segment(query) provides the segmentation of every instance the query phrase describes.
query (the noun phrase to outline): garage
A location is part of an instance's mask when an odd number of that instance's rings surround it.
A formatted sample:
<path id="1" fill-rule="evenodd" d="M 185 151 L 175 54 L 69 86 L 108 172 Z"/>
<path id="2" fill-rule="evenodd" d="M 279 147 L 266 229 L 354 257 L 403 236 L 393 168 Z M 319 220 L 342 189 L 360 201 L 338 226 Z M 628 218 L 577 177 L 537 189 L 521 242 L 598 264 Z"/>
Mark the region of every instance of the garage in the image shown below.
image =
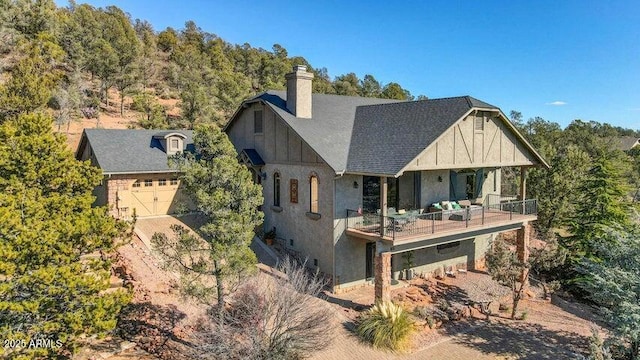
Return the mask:
<path id="1" fill-rule="evenodd" d="M 130 187 L 118 191 L 118 207 L 122 215 L 128 214 L 130 218 L 135 211 L 136 216 L 141 217 L 174 214 L 189 207 L 188 201 L 179 187 L 180 183 L 178 179 L 174 176 L 172 177 L 153 177 L 141 178 L 134 180 Z"/>

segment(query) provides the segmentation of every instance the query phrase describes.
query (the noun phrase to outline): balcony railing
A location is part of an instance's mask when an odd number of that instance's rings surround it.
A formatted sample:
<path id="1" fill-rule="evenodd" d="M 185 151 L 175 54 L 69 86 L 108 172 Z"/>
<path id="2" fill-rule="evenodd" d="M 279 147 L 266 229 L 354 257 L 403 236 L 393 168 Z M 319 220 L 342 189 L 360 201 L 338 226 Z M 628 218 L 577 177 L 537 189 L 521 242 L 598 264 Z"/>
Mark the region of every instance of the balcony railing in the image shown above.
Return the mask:
<path id="1" fill-rule="evenodd" d="M 347 228 L 378 236 L 382 235 L 394 241 L 420 236 L 447 232 L 451 231 L 507 222 L 537 215 L 537 202 L 534 198 L 522 201 L 518 200 L 502 200 L 502 202 L 490 203 L 485 206 L 472 206 L 461 209 L 426 213 L 421 214 L 417 211 L 408 211 L 404 214 L 383 217 L 379 214 L 359 212 L 355 210 L 347 210 Z"/>

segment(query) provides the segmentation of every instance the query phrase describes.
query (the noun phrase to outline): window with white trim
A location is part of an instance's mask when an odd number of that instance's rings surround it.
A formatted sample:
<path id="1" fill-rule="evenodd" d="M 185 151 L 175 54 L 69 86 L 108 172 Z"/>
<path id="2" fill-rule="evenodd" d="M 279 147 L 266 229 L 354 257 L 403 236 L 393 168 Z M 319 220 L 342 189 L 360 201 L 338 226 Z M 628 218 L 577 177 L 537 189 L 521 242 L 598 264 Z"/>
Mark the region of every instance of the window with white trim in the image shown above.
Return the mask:
<path id="1" fill-rule="evenodd" d="M 310 212 L 313 213 L 317 213 L 319 212 L 318 205 L 318 179 L 316 175 L 312 175 L 310 178 L 309 182 L 310 190 Z"/>

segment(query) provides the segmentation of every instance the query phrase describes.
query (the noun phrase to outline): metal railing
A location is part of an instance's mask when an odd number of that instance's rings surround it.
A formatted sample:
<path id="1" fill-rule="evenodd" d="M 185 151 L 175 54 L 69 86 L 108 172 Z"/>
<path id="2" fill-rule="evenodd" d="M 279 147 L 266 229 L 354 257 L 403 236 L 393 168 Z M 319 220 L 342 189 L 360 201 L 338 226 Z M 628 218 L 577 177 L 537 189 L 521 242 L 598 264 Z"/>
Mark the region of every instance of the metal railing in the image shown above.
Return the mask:
<path id="1" fill-rule="evenodd" d="M 491 203 L 485 206 L 473 206 L 455 210 L 446 210 L 428 213 L 408 212 L 402 215 L 382 216 L 378 214 L 361 212 L 354 210 L 348 209 L 346 227 L 352 229 L 378 236 L 382 235 L 393 240 L 400 238 L 422 235 L 436 234 L 437 233 L 482 226 L 489 224 L 512 220 L 518 216 L 537 215 L 537 199 L 528 199 L 523 201 L 517 200 L 504 200 L 498 203 Z"/>

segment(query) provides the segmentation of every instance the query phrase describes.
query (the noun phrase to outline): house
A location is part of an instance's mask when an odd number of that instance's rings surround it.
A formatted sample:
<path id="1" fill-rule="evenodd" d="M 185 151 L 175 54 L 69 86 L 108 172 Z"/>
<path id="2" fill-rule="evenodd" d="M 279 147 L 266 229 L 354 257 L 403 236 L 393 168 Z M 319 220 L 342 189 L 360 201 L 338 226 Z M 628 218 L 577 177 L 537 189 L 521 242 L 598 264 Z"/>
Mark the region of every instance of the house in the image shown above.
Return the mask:
<path id="1" fill-rule="evenodd" d="M 640 138 L 639 138 L 635 136 L 622 136 L 617 139 L 617 144 L 615 141 L 614 143 L 619 150 L 624 151 L 628 151 L 637 147 L 640 146 Z"/>
<path id="2" fill-rule="evenodd" d="M 469 96 L 406 102 L 394 100 L 317 94 L 312 94 L 312 75 L 301 65 L 287 75 L 287 91 L 268 91 L 243 102 L 224 128 L 244 164 L 250 168 L 263 185 L 264 198 L 265 230 L 276 229 L 277 238 L 284 246 L 307 257 L 310 265 L 331 277 L 333 291 L 338 292 L 357 286 L 375 283 L 376 297 L 388 298 L 391 279 L 407 267 L 418 273 L 450 270 L 459 267 L 474 268 L 483 266 L 484 255 L 492 239 L 501 232 L 518 229 L 520 257 L 526 256 L 529 222 L 536 220 L 536 199 L 525 199 L 526 169 L 548 164 L 516 130 L 499 108 Z M 506 197 L 500 194 L 502 167 L 520 167 L 523 175 L 518 196 Z M 429 213 L 430 205 L 438 202 L 464 199 L 465 208 Z"/>
<path id="3" fill-rule="evenodd" d="M 88 160 L 103 171 L 104 178 L 101 184 L 94 189 L 95 205 L 99 206 L 108 205 L 111 216 L 122 219 L 131 219 L 134 214 L 139 217 L 171 214 L 187 210 L 193 205 L 188 197 L 182 194 L 177 171 L 169 167 L 168 158 L 178 152 L 193 151 L 192 131 L 177 130 L 88 129 L 84 129 L 76 154 L 77 160 Z"/>

